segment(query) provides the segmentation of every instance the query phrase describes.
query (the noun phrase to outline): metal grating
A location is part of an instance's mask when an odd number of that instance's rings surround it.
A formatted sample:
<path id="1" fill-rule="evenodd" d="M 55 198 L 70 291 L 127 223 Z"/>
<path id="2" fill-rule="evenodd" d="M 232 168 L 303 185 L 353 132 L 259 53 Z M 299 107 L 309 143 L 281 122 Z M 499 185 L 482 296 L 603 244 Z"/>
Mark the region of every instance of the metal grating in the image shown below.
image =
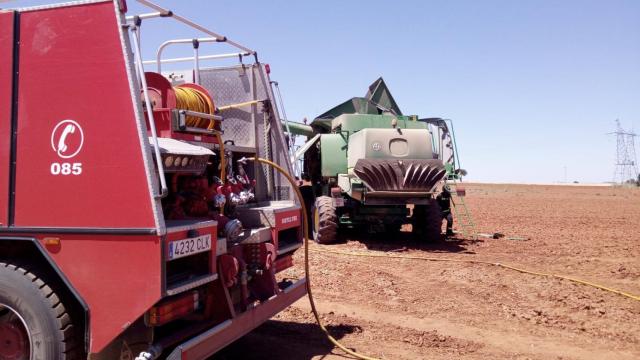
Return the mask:
<path id="1" fill-rule="evenodd" d="M 359 159 L 354 169 L 355 174 L 360 177 L 369 189 L 375 191 L 431 191 L 444 176 L 446 172 L 442 161 L 431 159 Z"/>
<path id="2" fill-rule="evenodd" d="M 273 114 L 271 118 L 272 124 L 265 126 L 265 118 L 262 105 L 252 106 L 225 111 L 221 114 L 224 118 L 221 129 L 225 132 L 222 137 L 224 141 L 231 140 L 235 145 L 255 149 L 257 156 L 270 159 L 291 171 L 279 118 L 269 79 L 262 65 L 254 64 L 220 68 L 206 68 L 200 70 L 200 84 L 209 91 L 217 107 L 250 101 L 267 99 L 271 100 Z M 293 193 L 286 178 L 276 173 L 272 174 L 273 170 L 264 165 L 256 165 L 256 177 L 257 184 L 256 195 L 259 200 L 285 200 L 292 199 Z M 253 109 L 257 110 L 252 118 Z"/>
<path id="3" fill-rule="evenodd" d="M 289 186 L 282 186 L 278 185 L 277 187 L 276 185 L 276 191 L 278 199 L 279 200 L 290 200 L 291 187 Z"/>
<path id="4" fill-rule="evenodd" d="M 227 68 L 208 68 L 200 70 L 200 84 L 209 91 L 217 107 L 245 102 L 253 99 L 251 82 L 252 70 L 252 66 L 236 66 Z M 251 106 L 244 107 L 246 108 L 228 110 L 221 114 L 225 119 L 222 124 L 222 128 L 224 132 L 223 140 L 233 140 L 236 146 L 256 147 L 255 140 L 256 136 L 251 117 Z M 263 85 L 257 82 L 256 91 L 256 99 L 265 99 L 268 95 Z M 262 117 L 260 106 L 258 106 L 258 117 Z"/>

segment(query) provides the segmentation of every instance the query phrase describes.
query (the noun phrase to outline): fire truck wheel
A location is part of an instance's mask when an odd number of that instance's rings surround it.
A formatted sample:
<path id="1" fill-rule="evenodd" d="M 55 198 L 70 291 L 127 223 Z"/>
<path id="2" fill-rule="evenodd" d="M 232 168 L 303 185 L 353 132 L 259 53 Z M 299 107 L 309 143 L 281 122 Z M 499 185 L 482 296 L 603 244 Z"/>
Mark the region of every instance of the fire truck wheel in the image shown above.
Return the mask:
<path id="1" fill-rule="evenodd" d="M 316 242 L 320 244 L 326 244 L 335 242 L 337 235 L 338 220 L 337 218 L 336 209 L 333 203 L 333 199 L 328 196 L 321 196 L 316 199 L 313 211 L 313 237 Z"/>
<path id="2" fill-rule="evenodd" d="M 436 241 L 441 238 L 442 228 L 442 213 L 440 208 L 436 201 L 432 201 L 427 205 L 416 205 L 414 209 L 412 225 L 414 234 L 427 241 Z"/>
<path id="3" fill-rule="evenodd" d="M 39 360 L 56 359 L 73 360 L 78 359 L 83 351 L 80 343 L 75 341 L 75 329 L 67 310 L 56 293 L 37 275 L 21 267 L 0 261 L 0 359 L 7 360 Z"/>

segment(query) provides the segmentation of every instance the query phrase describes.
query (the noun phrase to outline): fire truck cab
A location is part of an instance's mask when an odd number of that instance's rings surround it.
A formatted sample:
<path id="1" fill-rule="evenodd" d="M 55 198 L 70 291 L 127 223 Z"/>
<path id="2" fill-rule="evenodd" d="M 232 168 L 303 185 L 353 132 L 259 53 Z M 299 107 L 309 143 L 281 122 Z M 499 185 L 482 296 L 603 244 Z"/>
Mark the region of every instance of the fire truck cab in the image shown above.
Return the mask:
<path id="1" fill-rule="evenodd" d="M 0 359 L 130 359 L 137 358 L 204 359 L 306 295 L 306 278 L 288 279 L 280 273 L 293 265 L 292 255 L 302 244 L 302 214 L 287 179 L 256 161 L 240 162 L 239 158 L 266 158 L 291 171 L 288 142 L 282 131 L 273 92 L 269 66 L 260 62 L 256 52 L 146 0 L 139 0 L 150 13 L 128 15 L 125 0 L 92 0 L 0 11 L 0 169 L 0 242 Z M 171 39 L 159 45 L 155 59 L 144 60 L 140 50 L 145 23 L 153 21 L 177 21 L 201 37 Z M 171 46 L 186 50 L 184 57 L 168 58 L 163 51 Z M 230 53 L 210 53 L 223 42 L 237 51 Z M 218 59 L 237 59 L 237 64 L 219 67 L 211 66 Z M 181 62 L 187 70 L 164 69 Z"/>

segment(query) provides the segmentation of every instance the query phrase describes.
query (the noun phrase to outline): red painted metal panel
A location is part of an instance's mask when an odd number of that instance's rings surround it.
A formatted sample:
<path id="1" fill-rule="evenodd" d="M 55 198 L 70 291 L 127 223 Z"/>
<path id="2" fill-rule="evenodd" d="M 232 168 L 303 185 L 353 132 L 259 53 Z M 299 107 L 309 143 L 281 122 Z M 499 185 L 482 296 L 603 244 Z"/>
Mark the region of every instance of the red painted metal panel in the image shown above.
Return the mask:
<path id="1" fill-rule="evenodd" d="M 278 248 L 280 247 L 279 242 L 279 233 L 283 230 L 294 228 L 300 228 L 300 238 L 299 242 L 302 242 L 302 213 L 300 207 L 296 209 L 288 210 L 280 212 L 275 213 L 275 226 L 272 230 L 272 237 L 274 240 L 274 245 Z"/>
<path id="2" fill-rule="evenodd" d="M 12 105 L 13 71 L 14 21 L 14 12 L 5 12 L 0 14 L 0 226 L 7 226 L 8 220 L 9 169 L 10 163 L 10 149 Z"/>
<path id="3" fill-rule="evenodd" d="M 99 352 L 132 323 L 161 298 L 161 261 L 160 238 L 153 236 L 127 236 L 47 235 L 61 238 L 59 247 L 45 246 L 43 240 L 39 239 L 59 267 L 89 307 L 90 335 L 90 353 Z"/>
<path id="4" fill-rule="evenodd" d="M 114 3 L 105 2 L 25 12 L 21 14 L 20 28 L 19 93 L 15 226 L 94 227 L 116 228 L 155 227 L 151 200 L 126 69 Z"/>
<path id="5" fill-rule="evenodd" d="M 297 209 L 289 210 L 281 212 L 275 213 L 276 225 L 276 230 L 279 231 L 287 229 L 301 226 L 301 209 Z"/>
<path id="6" fill-rule="evenodd" d="M 287 255 L 277 259 L 274 263 L 275 271 L 277 273 L 282 271 L 294 265 L 293 257 L 291 255 Z"/>

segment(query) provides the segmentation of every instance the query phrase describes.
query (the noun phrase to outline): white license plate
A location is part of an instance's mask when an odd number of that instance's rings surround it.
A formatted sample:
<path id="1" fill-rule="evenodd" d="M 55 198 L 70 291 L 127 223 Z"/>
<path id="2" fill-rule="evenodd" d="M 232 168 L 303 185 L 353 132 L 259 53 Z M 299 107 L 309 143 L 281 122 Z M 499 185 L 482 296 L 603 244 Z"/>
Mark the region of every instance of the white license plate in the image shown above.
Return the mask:
<path id="1" fill-rule="evenodd" d="M 180 258 L 186 256 L 207 251 L 211 249 L 211 234 L 206 234 L 208 235 L 204 235 L 192 238 L 183 239 L 169 242 L 168 260 L 172 260 Z"/>

